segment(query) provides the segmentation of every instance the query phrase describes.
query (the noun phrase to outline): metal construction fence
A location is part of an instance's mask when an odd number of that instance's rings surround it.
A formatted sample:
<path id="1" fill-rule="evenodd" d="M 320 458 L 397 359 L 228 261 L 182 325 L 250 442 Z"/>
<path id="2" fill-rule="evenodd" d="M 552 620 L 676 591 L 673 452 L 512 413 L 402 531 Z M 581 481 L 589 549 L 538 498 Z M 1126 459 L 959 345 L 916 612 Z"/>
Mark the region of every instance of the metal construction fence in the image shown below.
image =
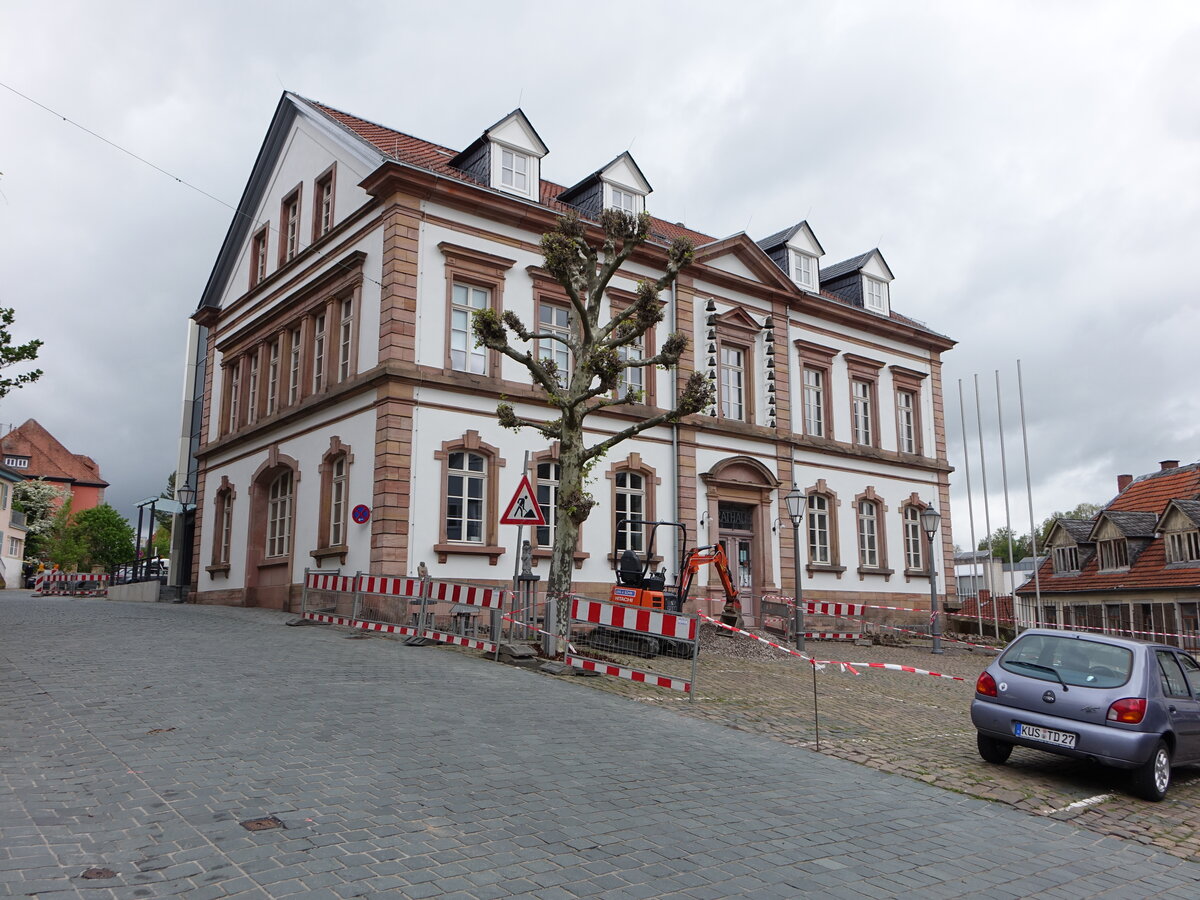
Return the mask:
<path id="1" fill-rule="evenodd" d="M 109 578 L 108 573 L 43 573 L 37 576 L 35 581 L 34 592 L 43 596 L 108 596 Z"/>

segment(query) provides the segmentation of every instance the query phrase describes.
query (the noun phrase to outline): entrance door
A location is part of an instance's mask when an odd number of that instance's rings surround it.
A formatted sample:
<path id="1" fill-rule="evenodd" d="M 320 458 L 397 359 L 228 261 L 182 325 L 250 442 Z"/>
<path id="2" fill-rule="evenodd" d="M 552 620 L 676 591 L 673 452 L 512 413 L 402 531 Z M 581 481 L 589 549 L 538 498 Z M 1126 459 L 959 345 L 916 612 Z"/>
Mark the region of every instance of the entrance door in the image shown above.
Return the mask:
<path id="1" fill-rule="evenodd" d="M 729 561 L 730 572 L 736 587 L 744 616 L 749 620 L 757 621 L 756 590 L 756 572 L 754 547 L 753 508 L 748 505 L 720 503 L 719 508 L 719 540 Z"/>

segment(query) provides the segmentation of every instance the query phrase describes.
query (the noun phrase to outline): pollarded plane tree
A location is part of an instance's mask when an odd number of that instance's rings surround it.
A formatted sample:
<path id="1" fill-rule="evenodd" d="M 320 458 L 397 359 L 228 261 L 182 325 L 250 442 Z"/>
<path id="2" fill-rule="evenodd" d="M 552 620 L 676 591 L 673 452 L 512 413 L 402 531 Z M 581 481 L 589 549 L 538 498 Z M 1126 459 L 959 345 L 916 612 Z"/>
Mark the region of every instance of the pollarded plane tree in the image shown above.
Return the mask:
<path id="1" fill-rule="evenodd" d="M 635 300 L 602 321 L 606 288 L 625 262 L 649 237 L 650 216 L 606 209 L 599 218 L 599 229 L 573 215 L 559 218 L 556 229 L 543 235 L 541 245 L 546 270 L 564 289 L 571 305 L 567 332 L 529 329 L 511 309 L 498 316 L 492 308 L 475 311 L 472 327 L 478 344 L 522 364 L 554 413 L 545 421 L 518 415 L 512 404 L 503 400 L 496 409 L 501 426 L 515 430 L 532 429 L 550 441 L 558 441 L 560 474 L 552 552 L 547 591 L 556 602 L 558 633 L 567 633 L 574 552 L 579 528 L 596 504 L 585 484 L 592 466 L 617 444 L 651 428 L 703 410 L 713 402 L 714 384 L 702 373 L 692 372 L 674 399 L 674 408 L 662 409 L 589 446 L 585 434 L 585 419 L 603 410 L 643 403 L 644 392 L 632 386 L 627 369 L 676 368 L 689 342 L 682 333 L 670 333 L 656 354 L 645 357 L 622 351 L 642 343 L 643 336 L 664 319 L 660 295 L 693 260 L 693 246 L 689 240 L 678 238 L 665 251 L 663 274 L 655 280 L 639 280 Z M 563 368 L 545 351 L 556 344 L 566 348 L 568 364 Z"/>

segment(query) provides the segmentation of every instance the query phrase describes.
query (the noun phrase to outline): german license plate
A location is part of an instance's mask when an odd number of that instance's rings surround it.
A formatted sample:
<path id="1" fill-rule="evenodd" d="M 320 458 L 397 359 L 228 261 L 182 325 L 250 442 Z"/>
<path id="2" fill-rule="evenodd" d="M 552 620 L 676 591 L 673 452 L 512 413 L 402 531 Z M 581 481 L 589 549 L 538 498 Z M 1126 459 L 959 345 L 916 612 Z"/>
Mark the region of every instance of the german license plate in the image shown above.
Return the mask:
<path id="1" fill-rule="evenodd" d="M 1017 722 L 1014 726 L 1014 736 L 1070 749 L 1075 747 L 1077 736 L 1072 733 L 1064 732 L 1039 726 Z"/>

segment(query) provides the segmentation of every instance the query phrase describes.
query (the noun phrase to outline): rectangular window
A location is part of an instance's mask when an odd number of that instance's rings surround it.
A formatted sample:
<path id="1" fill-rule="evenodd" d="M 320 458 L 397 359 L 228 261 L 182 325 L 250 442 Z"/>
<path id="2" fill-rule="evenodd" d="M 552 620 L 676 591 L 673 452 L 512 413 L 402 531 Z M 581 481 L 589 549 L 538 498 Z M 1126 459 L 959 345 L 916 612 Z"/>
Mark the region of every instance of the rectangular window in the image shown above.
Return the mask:
<path id="1" fill-rule="evenodd" d="M 312 393 L 318 393 L 324 389 L 325 384 L 326 344 L 326 316 L 323 312 L 314 318 L 313 364 Z"/>
<path id="2" fill-rule="evenodd" d="M 339 318 L 338 360 L 337 377 L 338 382 L 345 381 L 351 374 L 352 355 L 354 331 L 353 310 L 353 300 L 349 298 L 342 301 L 340 305 Z"/>
<path id="3" fill-rule="evenodd" d="M 20 559 L 23 558 L 23 541 L 17 537 L 9 536 L 9 556 Z"/>
<path id="4" fill-rule="evenodd" d="M 251 265 L 251 288 L 265 279 L 267 270 L 267 251 L 268 229 L 263 227 L 252 239 Z"/>
<path id="5" fill-rule="evenodd" d="M 831 540 L 830 503 L 828 497 L 818 494 L 811 494 L 808 498 L 808 535 L 810 563 L 814 565 L 832 565 Z"/>
<path id="6" fill-rule="evenodd" d="M 898 445 L 901 452 L 915 454 L 918 448 L 917 437 L 916 396 L 913 392 L 901 390 L 897 392 L 898 433 Z"/>
<path id="7" fill-rule="evenodd" d="M 314 225 L 314 240 L 326 235 L 333 228 L 334 212 L 334 195 L 333 170 L 317 180 L 315 192 Z"/>
<path id="8" fill-rule="evenodd" d="M 570 336 L 570 312 L 568 307 L 560 304 L 544 301 L 538 303 L 539 332 L 556 334 L 567 340 Z M 539 340 L 538 348 L 539 359 L 550 359 L 556 366 L 560 385 L 566 385 L 570 375 L 570 354 L 568 345 L 559 340 L 544 338 Z"/>
<path id="9" fill-rule="evenodd" d="M 330 546 L 339 546 L 345 544 L 347 481 L 347 466 L 346 457 L 343 453 L 333 461 L 330 486 L 329 541 Z"/>
<path id="10" fill-rule="evenodd" d="M 1200 532 L 1194 530 L 1190 531 L 1172 532 L 1167 533 L 1167 562 L 1191 562 L 1200 561 Z"/>
<path id="11" fill-rule="evenodd" d="M 621 370 L 618 383 L 617 394 L 621 398 L 632 392 L 641 395 L 641 402 L 648 402 L 645 392 L 645 384 L 646 368 L 641 366 L 632 366 Z M 622 346 L 618 348 L 618 356 L 623 362 L 643 360 L 644 335 L 633 342 Z"/>
<path id="12" fill-rule="evenodd" d="M 905 506 L 904 511 L 904 534 L 905 568 L 910 571 L 923 571 L 925 567 L 923 563 L 923 537 L 921 528 L 918 508 L 914 506 Z"/>
<path id="13" fill-rule="evenodd" d="M 626 471 L 617 471 L 614 476 L 616 493 L 615 514 L 619 526 L 616 538 L 616 550 L 618 555 L 628 549 L 638 554 L 644 553 L 645 526 L 627 520 L 644 520 L 646 512 L 645 479 L 640 473 Z"/>
<path id="14" fill-rule="evenodd" d="M 219 511 L 219 523 L 220 535 L 218 547 L 218 554 L 215 564 L 220 565 L 228 565 L 231 559 L 232 513 L 232 505 L 230 493 L 226 491 L 218 495 Z"/>
<path id="15" fill-rule="evenodd" d="M 865 568 L 879 568 L 878 521 L 878 509 L 874 502 L 864 500 L 858 502 L 858 537 L 860 565 Z"/>
<path id="16" fill-rule="evenodd" d="M 453 370 L 478 374 L 487 374 L 487 352 L 485 348 L 476 346 L 471 320 L 474 311 L 488 308 L 491 303 L 491 291 L 485 288 L 454 282 L 451 290 L 450 358 Z"/>
<path id="17" fill-rule="evenodd" d="M 1125 539 L 1117 539 L 1099 542 L 1100 566 L 1101 570 L 1109 570 L 1127 568 L 1129 564 L 1128 562 L 1127 543 Z"/>
<path id="18" fill-rule="evenodd" d="M 30 461 L 28 457 L 5 457 L 5 465 L 11 468 L 22 469 L 28 468 Z"/>
<path id="19" fill-rule="evenodd" d="M 726 419 L 745 420 L 745 356 L 742 350 L 722 345 L 720 352 L 721 377 L 720 388 L 721 415 Z"/>
<path id="20" fill-rule="evenodd" d="M 610 186 L 611 194 L 611 202 L 612 208 L 631 214 L 636 214 L 635 194 Z"/>
<path id="21" fill-rule="evenodd" d="M 280 231 L 281 239 L 281 264 L 291 260 L 299 253 L 300 203 L 300 193 L 297 189 L 282 202 Z"/>
<path id="22" fill-rule="evenodd" d="M 266 410 L 266 415 L 271 415 L 278 409 L 278 395 L 281 347 L 281 339 L 277 338 L 270 344 L 268 362 Z"/>
<path id="23" fill-rule="evenodd" d="M 803 378 L 804 430 L 808 436 L 825 437 L 825 374 L 822 370 L 808 367 L 803 367 Z"/>
<path id="24" fill-rule="evenodd" d="M 533 531 L 535 548 L 548 549 L 552 547 L 555 526 L 559 484 L 561 473 L 560 464 L 552 462 L 540 462 L 536 469 L 536 487 L 537 501 L 546 522 L 546 526 L 534 526 Z"/>
<path id="25" fill-rule="evenodd" d="M 447 467 L 448 473 L 446 489 L 446 536 L 448 541 L 461 542 L 484 543 L 484 504 L 486 477 L 485 459 L 481 454 L 458 451 L 449 454 Z"/>
<path id="26" fill-rule="evenodd" d="M 507 149 L 501 149 L 501 185 L 523 194 L 529 194 L 528 175 L 529 157 Z"/>
<path id="27" fill-rule="evenodd" d="M 302 336 L 301 326 L 297 326 L 289 332 L 289 364 L 288 387 L 288 404 L 293 405 L 300 400 L 300 385 L 302 354 L 301 340 Z"/>
<path id="28" fill-rule="evenodd" d="M 868 446 L 873 446 L 873 410 L 872 383 L 854 378 L 852 382 L 853 418 L 853 426 L 854 442 L 861 445 Z"/>
<path id="29" fill-rule="evenodd" d="M 886 292 L 886 286 L 883 282 L 870 278 L 864 278 L 864 301 L 867 309 L 876 312 L 883 313 L 887 311 Z"/>
<path id="30" fill-rule="evenodd" d="M 1079 565 L 1078 548 L 1074 545 L 1053 548 L 1053 566 L 1055 574 L 1079 572 Z"/>
<path id="31" fill-rule="evenodd" d="M 259 372 L 260 362 L 257 350 L 249 358 L 248 362 L 247 389 L 247 421 L 253 423 L 257 418 L 259 391 Z"/>
<path id="32" fill-rule="evenodd" d="M 229 388 L 226 427 L 227 433 L 236 430 L 240 422 L 241 384 L 241 359 L 227 366 L 227 372 L 229 379 Z"/>
<path id="33" fill-rule="evenodd" d="M 816 279 L 816 262 L 813 256 L 797 251 L 793 251 L 793 257 L 795 268 L 795 280 L 800 286 L 815 290 L 817 286 Z"/>

